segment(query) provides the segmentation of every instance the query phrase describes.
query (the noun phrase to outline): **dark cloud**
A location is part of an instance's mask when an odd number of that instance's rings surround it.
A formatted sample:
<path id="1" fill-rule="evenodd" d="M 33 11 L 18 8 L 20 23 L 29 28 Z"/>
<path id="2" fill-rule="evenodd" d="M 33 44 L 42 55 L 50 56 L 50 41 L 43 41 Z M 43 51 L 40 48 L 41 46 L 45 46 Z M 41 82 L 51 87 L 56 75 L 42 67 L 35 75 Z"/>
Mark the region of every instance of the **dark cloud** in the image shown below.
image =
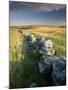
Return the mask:
<path id="1" fill-rule="evenodd" d="M 21 2 L 15 1 L 11 1 L 10 0 L 9 5 L 10 10 L 15 10 L 13 9 L 20 10 L 27 10 L 25 9 L 29 10 L 27 9 L 33 10 L 37 12 L 43 11 L 48 12 L 50 11 L 63 9 L 67 6 L 63 4 L 55 4 L 43 3 L 39 3 L 25 2 Z"/>

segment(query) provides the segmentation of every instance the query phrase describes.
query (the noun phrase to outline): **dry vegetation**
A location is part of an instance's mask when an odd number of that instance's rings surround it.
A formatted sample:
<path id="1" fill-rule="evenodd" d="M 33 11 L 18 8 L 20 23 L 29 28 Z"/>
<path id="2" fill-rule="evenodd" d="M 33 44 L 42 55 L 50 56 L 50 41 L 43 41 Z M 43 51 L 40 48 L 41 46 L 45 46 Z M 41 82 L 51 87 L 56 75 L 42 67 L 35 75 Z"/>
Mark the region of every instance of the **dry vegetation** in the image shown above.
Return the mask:
<path id="1" fill-rule="evenodd" d="M 31 83 L 34 81 L 38 82 L 36 83 L 40 82 L 40 75 L 38 74 L 33 66 L 34 61 L 28 60 L 28 57 L 26 56 L 27 61 L 26 59 L 25 61 L 24 58 L 24 51 L 22 47 L 23 45 L 23 34 L 24 32 L 28 32 L 35 35 L 36 36 L 42 36 L 46 38 L 44 39 L 51 39 L 54 43 L 54 47 L 56 52 L 56 56 L 65 56 L 66 49 L 65 45 L 66 47 L 66 43 L 64 42 L 66 42 L 65 38 L 66 40 L 65 35 L 65 27 L 49 26 L 29 26 L 25 27 L 10 27 L 9 33 L 10 35 L 10 88 L 23 87 L 28 87 L 30 84 Z M 24 60 L 24 61 L 24 65 L 23 62 L 20 62 L 20 60 Z M 17 61 L 19 62 L 14 62 Z M 24 70 L 26 71 L 23 71 Z"/>
<path id="2" fill-rule="evenodd" d="M 65 27 L 51 26 L 47 27 L 49 26 L 30 26 L 26 28 L 24 27 L 20 28 L 22 27 L 10 27 L 10 47 L 15 47 L 13 46 L 20 47 L 21 46 L 23 37 L 23 32 L 28 32 L 35 35 L 36 36 L 40 35 L 41 36 L 46 37 L 44 38 L 49 39 L 53 40 L 54 44 L 55 42 L 55 48 L 57 51 L 57 55 L 61 55 L 65 56 L 65 45 L 66 47 L 65 42 L 66 42 L 65 39 Z"/>

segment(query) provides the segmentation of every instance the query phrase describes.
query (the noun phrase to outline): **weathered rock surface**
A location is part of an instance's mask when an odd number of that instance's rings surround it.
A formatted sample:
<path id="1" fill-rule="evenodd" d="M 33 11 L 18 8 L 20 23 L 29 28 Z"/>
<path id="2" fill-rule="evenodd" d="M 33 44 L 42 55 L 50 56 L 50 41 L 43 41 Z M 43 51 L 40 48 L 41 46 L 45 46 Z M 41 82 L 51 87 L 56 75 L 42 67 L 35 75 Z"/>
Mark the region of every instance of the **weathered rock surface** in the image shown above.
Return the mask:
<path id="1" fill-rule="evenodd" d="M 47 40 L 46 43 L 46 47 L 47 55 L 51 56 L 55 54 L 55 51 L 53 47 L 54 47 L 54 44 L 52 40 Z"/>
<path id="2" fill-rule="evenodd" d="M 44 75 L 45 76 L 49 74 L 50 74 L 53 82 L 53 85 L 65 85 L 66 81 L 66 62 L 63 57 L 50 57 L 46 60 L 38 62 L 38 67 L 40 74 Z"/>
<path id="3" fill-rule="evenodd" d="M 53 66 L 52 77 L 55 85 L 64 85 L 66 80 L 66 66 L 65 61 L 61 60 L 59 61 L 57 61 L 53 63 Z"/>
<path id="4" fill-rule="evenodd" d="M 64 57 L 58 57 L 54 56 L 55 54 L 54 46 L 54 42 L 51 40 L 47 40 L 43 37 L 36 37 L 35 39 L 34 35 L 32 35 L 29 33 L 25 33 L 24 36 L 25 37 L 24 40 L 24 45 L 26 48 L 25 52 L 26 50 L 27 52 L 27 56 L 33 58 L 37 61 L 38 61 L 37 64 L 38 69 L 40 74 L 47 78 L 52 79 L 53 82 L 51 83 L 54 85 L 65 85 L 66 81 L 66 61 Z M 34 87 L 35 85 L 35 83 L 32 83 L 31 87 Z M 49 57 L 46 59 L 45 61 L 45 57 Z"/>

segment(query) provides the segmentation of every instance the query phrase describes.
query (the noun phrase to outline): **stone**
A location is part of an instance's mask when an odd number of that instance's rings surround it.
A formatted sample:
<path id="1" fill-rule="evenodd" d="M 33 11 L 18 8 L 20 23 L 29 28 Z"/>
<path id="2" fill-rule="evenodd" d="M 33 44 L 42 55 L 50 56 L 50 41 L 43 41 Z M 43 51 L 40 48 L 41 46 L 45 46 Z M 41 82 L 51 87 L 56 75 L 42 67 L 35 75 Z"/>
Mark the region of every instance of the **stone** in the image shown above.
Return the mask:
<path id="1" fill-rule="evenodd" d="M 33 34 L 31 34 L 32 40 L 32 42 L 35 42 L 36 39 Z"/>
<path id="2" fill-rule="evenodd" d="M 53 49 L 54 43 L 53 44 L 52 40 L 48 40 L 47 39 L 46 44 L 45 48 L 46 46 L 47 55 L 51 56 L 55 54 L 55 52 L 54 47 Z"/>
<path id="3" fill-rule="evenodd" d="M 58 60 L 57 61 L 53 63 L 53 69 L 52 76 L 54 84 L 55 85 L 64 85 L 66 80 L 66 67 L 65 60 L 60 60 L 62 59 Z"/>
<path id="4" fill-rule="evenodd" d="M 46 53 L 46 51 L 45 47 L 41 47 L 39 51 L 39 52 L 41 55 L 45 55 Z"/>
<path id="5" fill-rule="evenodd" d="M 37 84 L 36 83 L 32 83 L 30 86 L 30 88 L 35 87 L 37 87 Z"/>
<path id="6" fill-rule="evenodd" d="M 40 74 L 41 72 L 42 74 L 45 69 L 45 67 L 40 61 L 38 64 Z"/>
<path id="7" fill-rule="evenodd" d="M 52 48 L 47 50 L 47 55 L 52 56 L 55 54 L 55 50 Z"/>
<path id="8" fill-rule="evenodd" d="M 53 48 L 54 42 L 53 44 L 52 40 L 47 40 L 46 43 L 46 48 Z"/>
<path id="9" fill-rule="evenodd" d="M 38 45 L 42 46 L 45 46 L 46 42 L 44 41 L 46 41 L 44 37 L 37 37 L 36 40 L 35 45 L 40 46 Z"/>
<path id="10" fill-rule="evenodd" d="M 66 83 L 66 61 L 63 57 L 59 57 L 53 56 L 55 57 L 49 57 L 47 60 L 39 61 L 38 64 L 39 73 L 45 76 L 45 78 L 47 74 L 48 76 L 50 73 L 53 83 L 53 85 L 57 85 L 55 86 L 60 85 L 65 85 Z"/>
<path id="11" fill-rule="evenodd" d="M 43 74 L 44 72 L 45 74 L 49 73 L 50 69 L 50 64 L 46 62 L 42 61 L 38 63 L 39 72 Z"/>
<path id="12" fill-rule="evenodd" d="M 25 37 L 30 36 L 30 33 L 28 32 L 23 32 L 23 34 Z"/>

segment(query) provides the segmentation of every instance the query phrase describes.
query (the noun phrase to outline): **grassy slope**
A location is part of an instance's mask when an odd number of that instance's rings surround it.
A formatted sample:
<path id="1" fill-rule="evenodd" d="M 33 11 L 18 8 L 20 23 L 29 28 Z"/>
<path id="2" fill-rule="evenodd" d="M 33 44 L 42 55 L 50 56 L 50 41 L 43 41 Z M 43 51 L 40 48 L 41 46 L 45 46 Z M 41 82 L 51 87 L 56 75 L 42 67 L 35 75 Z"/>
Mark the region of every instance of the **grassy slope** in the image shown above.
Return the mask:
<path id="1" fill-rule="evenodd" d="M 31 27 L 30 29 L 30 27 L 25 29 L 25 30 L 17 28 L 19 27 L 15 28 L 17 27 L 13 28 L 15 27 L 12 28 L 11 26 L 10 31 L 10 46 L 13 47 L 16 45 L 18 48 L 21 44 L 22 39 L 22 35 L 19 30 L 22 30 L 24 32 L 29 32 L 35 35 L 35 36 L 39 35 L 43 36 L 47 39 L 49 39 L 54 40 L 52 41 L 56 44 L 54 46 L 56 50 L 56 55 L 60 56 L 63 55 L 64 57 L 65 53 L 65 28 L 63 27 L 64 28 L 58 27 L 52 27 L 44 26 L 46 27 L 39 26 L 37 27 L 36 25 L 35 27 Z"/>
<path id="2" fill-rule="evenodd" d="M 56 55 L 59 56 L 65 56 L 65 50 L 66 52 L 65 47 L 65 28 L 63 27 L 64 28 L 58 27 L 53 27 L 43 26 L 45 27 L 41 26 L 31 26 L 33 27 L 28 27 L 24 29 L 22 29 L 19 27 L 10 27 L 10 33 L 9 31 L 10 35 L 10 83 L 11 87 L 10 88 L 28 87 L 32 82 L 36 82 L 38 85 L 41 81 L 41 80 L 43 77 L 39 75 L 35 66 L 35 61 L 26 56 L 24 60 L 24 49 L 22 48 L 23 44 L 23 34 L 21 33 L 25 32 L 29 32 L 35 35 L 35 36 L 39 35 L 43 36 L 47 39 L 49 39 L 53 40 L 54 44 L 55 43 L 54 47 L 56 51 Z M 22 50 L 22 58 L 20 58 L 21 52 Z M 19 31 L 20 30 L 22 31 Z"/>

